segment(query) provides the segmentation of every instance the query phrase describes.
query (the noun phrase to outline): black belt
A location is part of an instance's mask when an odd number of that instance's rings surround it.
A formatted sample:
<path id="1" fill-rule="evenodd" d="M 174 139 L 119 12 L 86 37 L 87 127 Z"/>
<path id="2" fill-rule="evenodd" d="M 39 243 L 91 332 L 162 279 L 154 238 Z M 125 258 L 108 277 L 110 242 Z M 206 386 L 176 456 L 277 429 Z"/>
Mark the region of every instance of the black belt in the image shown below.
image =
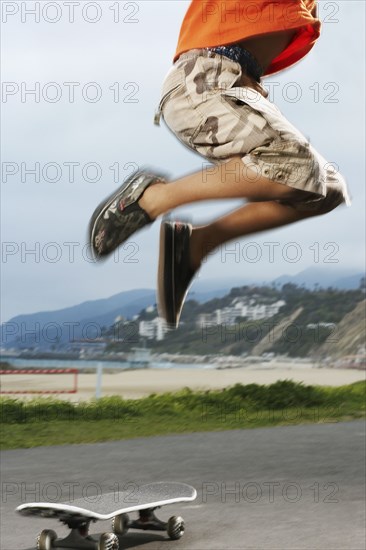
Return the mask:
<path id="1" fill-rule="evenodd" d="M 263 75 L 264 71 L 255 58 L 249 51 L 237 45 L 229 45 L 227 46 L 221 46 L 205 48 L 204 49 L 223 55 L 229 58 L 234 61 L 238 62 L 244 70 L 258 82 L 260 82 L 260 79 Z"/>

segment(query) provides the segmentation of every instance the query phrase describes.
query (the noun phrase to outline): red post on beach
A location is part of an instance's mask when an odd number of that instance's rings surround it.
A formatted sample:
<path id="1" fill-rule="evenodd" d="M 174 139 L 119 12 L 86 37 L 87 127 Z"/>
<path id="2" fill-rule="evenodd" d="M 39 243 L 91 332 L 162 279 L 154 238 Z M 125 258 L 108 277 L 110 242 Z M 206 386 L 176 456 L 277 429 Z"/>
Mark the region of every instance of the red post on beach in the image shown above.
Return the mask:
<path id="1" fill-rule="evenodd" d="M 73 385 L 72 389 L 68 390 L 4 390 L 0 389 L 0 394 L 72 394 L 77 393 L 78 389 L 78 369 L 32 369 L 6 369 L 0 370 L 0 375 L 10 375 L 33 374 L 35 375 L 40 374 L 45 374 L 49 375 L 56 374 L 73 374 Z"/>

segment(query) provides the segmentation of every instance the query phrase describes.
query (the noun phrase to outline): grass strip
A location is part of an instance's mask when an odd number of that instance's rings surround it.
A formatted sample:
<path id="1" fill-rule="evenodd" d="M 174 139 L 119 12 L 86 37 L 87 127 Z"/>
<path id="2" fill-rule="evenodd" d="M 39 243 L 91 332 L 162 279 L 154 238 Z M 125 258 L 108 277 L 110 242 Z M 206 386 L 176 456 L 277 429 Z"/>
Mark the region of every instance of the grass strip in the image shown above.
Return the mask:
<path id="1" fill-rule="evenodd" d="M 362 382 L 340 387 L 307 386 L 293 381 L 283 380 L 267 386 L 254 384 L 246 385 L 239 384 L 222 390 L 194 392 L 188 388 L 172 393 L 159 394 L 136 400 L 126 400 L 119 397 L 111 397 L 77 403 L 45 398 L 27 400 L 4 398 L 0 399 L 1 420 L 2 424 L 0 442 L 1 449 L 32 448 L 30 447 L 99 442 L 169 434 L 186 433 L 309 423 L 329 423 L 365 417 L 366 382 Z"/>

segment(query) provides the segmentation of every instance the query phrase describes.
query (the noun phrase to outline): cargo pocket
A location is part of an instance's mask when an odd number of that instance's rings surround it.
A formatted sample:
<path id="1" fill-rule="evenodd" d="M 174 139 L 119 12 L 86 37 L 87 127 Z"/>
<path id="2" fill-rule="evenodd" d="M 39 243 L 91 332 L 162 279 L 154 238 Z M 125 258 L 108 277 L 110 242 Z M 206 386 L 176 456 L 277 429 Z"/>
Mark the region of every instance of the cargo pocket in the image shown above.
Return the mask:
<path id="1" fill-rule="evenodd" d="M 162 113 L 165 102 L 174 94 L 174 92 L 184 85 L 184 81 L 180 73 L 170 74 L 169 73 L 164 82 L 162 91 L 161 98 L 155 112 L 154 119 L 154 124 L 159 126 Z"/>
<path id="2" fill-rule="evenodd" d="M 234 101 L 237 105 L 244 104 L 248 106 L 254 111 L 258 113 L 266 120 L 268 124 L 277 134 L 280 139 L 286 141 L 296 141 L 302 144 L 307 144 L 308 142 L 304 136 L 284 117 L 279 109 L 272 103 L 268 99 L 263 97 L 260 93 L 248 87 L 233 87 L 232 89 L 223 91 L 224 96 Z"/>

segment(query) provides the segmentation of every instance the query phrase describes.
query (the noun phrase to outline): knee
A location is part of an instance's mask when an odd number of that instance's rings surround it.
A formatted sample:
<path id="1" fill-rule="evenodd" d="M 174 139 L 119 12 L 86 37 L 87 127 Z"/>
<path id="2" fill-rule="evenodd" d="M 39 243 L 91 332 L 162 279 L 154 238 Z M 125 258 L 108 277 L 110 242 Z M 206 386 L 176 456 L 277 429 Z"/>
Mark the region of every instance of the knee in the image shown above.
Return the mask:
<path id="1" fill-rule="evenodd" d="M 350 201 L 346 183 L 342 175 L 330 164 L 323 161 L 319 162 L 319 174 L 325 181 L 326 194 L 313 202 L 313 211 L 314 215 L 321 215 L 329 213 L 343 203 L 349 205 Z"/>
<path id="2" fill-rule="evenodd" d="M 314 215 L 323 215 L 329 213 L 341 204 L 345 202 L 344 192 L 340 189 L 334 188 L 330 188 L 327 191 L 327 195 L 314 203 L 315 206 L 314 211 Z"/>
<path id="3" fill-rule="evenodd" d="M 279 202 L 288 206 L 290 206 L 305 217 L 309 217 L 323 215 L 328 213 L 335 209 L 336 207 L 345 202 L 345 197 L 342 190 L 332 188 L 327 190 L 327 193 L 325 197 L 321 197 L 314 193 L 300 192 L 299 194 L 296 190 L 290 200 L 280 200 Z"/>
<path id="4" fill-rule="evenodd" d="M 346 182 L 339 172 L 335 171 L 331 166 L 324 166 L 319 163 L 318 166 L 319 170 L 313 171 L 311 176 L 314 180 L 320 178 L 325 180 L 325 196 L 319 195 L 318 193 L 314 192 L 307 193 L 307 197 L 295 199 L 296 204 L 294 204 L 296 209 L 303 212 L 314 216 L 327 214 L 343 203 L 350 204 Z"/>

